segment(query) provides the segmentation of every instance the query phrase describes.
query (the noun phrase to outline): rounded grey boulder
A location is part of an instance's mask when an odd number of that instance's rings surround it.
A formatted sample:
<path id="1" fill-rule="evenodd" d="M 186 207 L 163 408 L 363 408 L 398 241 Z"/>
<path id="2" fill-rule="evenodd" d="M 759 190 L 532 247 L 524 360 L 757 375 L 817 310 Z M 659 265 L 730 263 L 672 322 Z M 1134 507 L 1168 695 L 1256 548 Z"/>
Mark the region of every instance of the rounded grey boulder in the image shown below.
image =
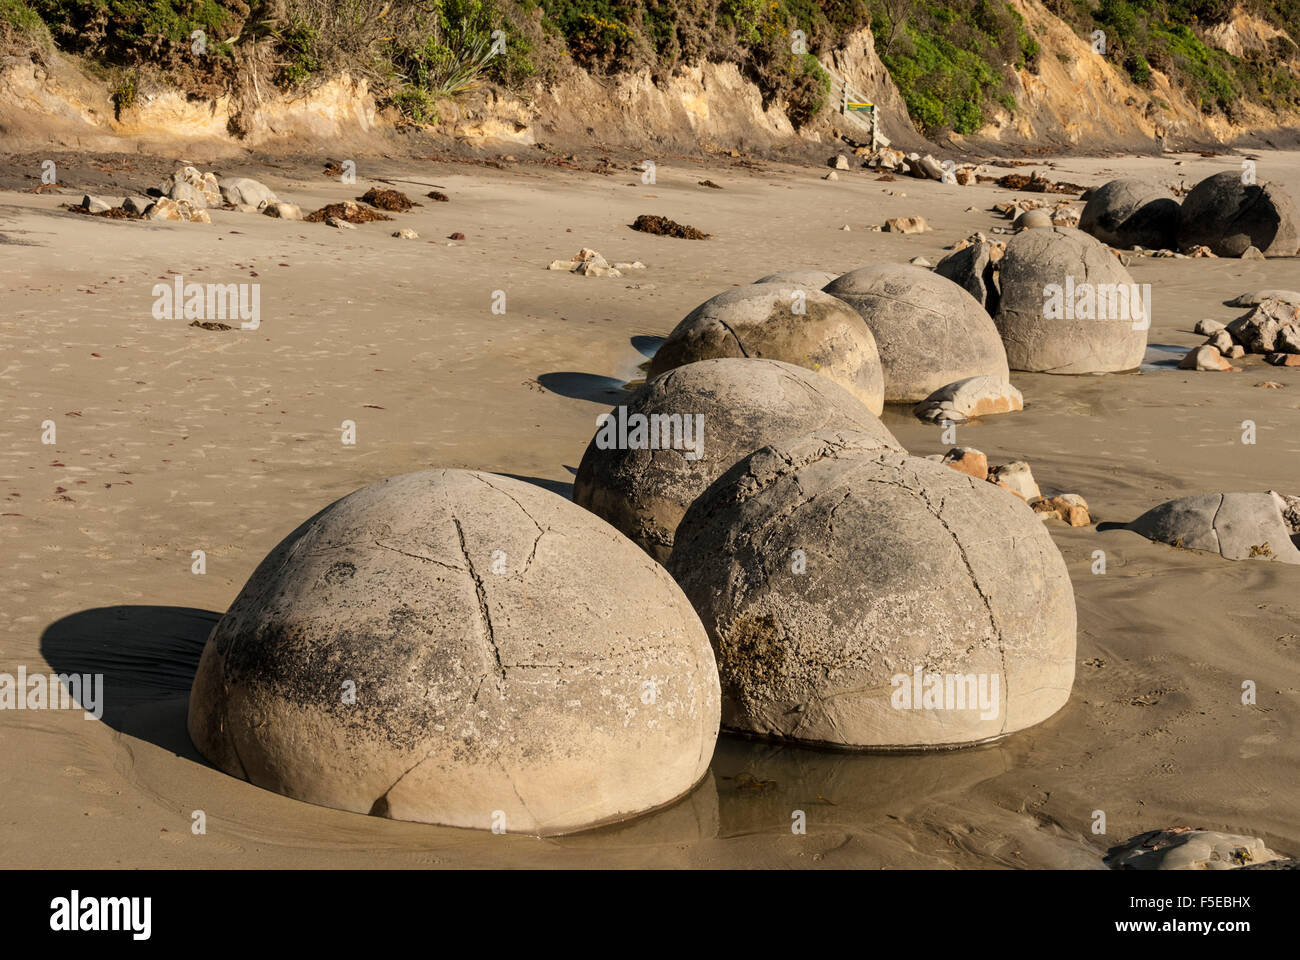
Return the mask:
<path id="1" fill-rule="evenodd" d="M 878 449 L 875 438 L 827 433 L 765 447 L 736 464 L 695 501 L 683 519 L 668 566 L 697 609 L 714 645 L 722 681 L 724 727 L 769 737 L 874 749 L 952 747 L 990 740 L 1042 721 L 1066 703 L 1074 676 L 1076 613 L 1071 584 L 1063 559 L 1041 521 L 1021 498 L 936 462 Z"/>
<path id="2" fill-rule="evenodd" d="M 1050 228 L 1054 225 L 1051 216 L 1046 210 L 1039 209 L 1025 210 L 1013 221 L 1013 228 L 1029 229 Z"/>
<path id="3" fill-rule="evenodd" d="M 1291 198 L 1277 183 L 1245 184 L 1241 172 L 1225 171 L 1202 180 L 1184 198 L 1180 211 L 1177 242 L 1184 249 L 1197 245 L 1206 245 L 1219 257 L 1241 257 L 1248 247 L 1254 246 L 1266 256 L 1291 256 L 1296 254 L 1298 243 L 1296 212 Z"/>
<path id="4" fill-rule="evenodd" d="M 313 516 L 276 547 L 260 565 L 207 640 L 190 695 L 188 729 L 196 748 L 218 768 L 267 789 L 311 803 L 398 819 L 537 835 L 557 834 L 632 816 L 680 798 L 705 775 L 718 729 L 718 679 L 707 636 L 684 596 L 663 568 L 595 515 L 540 487 L 494 475 L 460 470 L 429 470 L 388 479 L 357 490 Z"/>
<path id="5" fill-rule="evenodd" d="M 245 204 L 259 208 L 264 205 L 278 202 L 278 197 L 272 190 L 260 182 L 250 178 L 238 177 L 227 177 L 220 180 L 220 191 L 222 199 L 225 203 L 236 205 Z"/>
<path id="6" fill-rule="evenodd" d="M 1070 227 L 1025 231 L 1009 240 L 999 273 L 1000 300 L 995 320 L 1012 370 L 1061 374 L 1086 374 L 1114 372 L 1138 368 L 1145 353 L 1150 320 L 1141 288 L 1106 247 L 1089 235 Z"/>
<path id="7" fill-rule="evenodd" d="M 1230 560 L 1261 559 L 1300 564 L 1300 551 L 1292 539 L 1294 533 L 1284 516 L 1288 506 L 1285 499 L 1271 492 L 1259 493 L 1215 493 L 1180 498 L 1158 505 L 1127 525 L 1129 529 L 1151 540 L 1190 549 L 1216 553 Z"/>
<path id="8" fill-rule="evenodd" d="M 837 273 L 807 269 L 795 269 L 775 273 L 756 280 L 754 284 L 779 283 L 793 284 L 820 290 L 839 276 Z"/>
<path id="9" fill-rule="evenodd" d="M 877 438 L 882 449 L 903 450 L 893 435 L 866 406 L 836 383 L 802 367 L 780 361 L 725 358 L 702 361 L 678 367 L 649 381 L 598 430 L 583 456 L 574 483 L 574 501 L 609 522 L 662 563 L 671 554 L 676 528 L 691 503 L 718 477 L 741 458 L 766 445 L 820 429 L 852 430 Z M 613 444 L 624 428 L 630 441 L 639 418 L 645 425 L 642 443 Z"/>
<path id="10" fill-rule="evenodd" d="M 871 332 L 852 308 L 828 294 L 795 284 L 763 283 L 735 288 L 713 297 L 697 307 L 675 327 L 650 362 L 649 377 L 657 376 L 671 369 L 700 360 L 730 357 L 775 359 L 799 365 L 825 375 L 849 391 L 877 415 L 883 411 L 884 385 L 880 354 Z"/>
<path id="11" fill-rule="evenodd" d="M 1079 228 L 1107 245 L 1124 248 L 1173 249 L 1177 243 L 1179 204 L 1168 189 L 1152 181 L 1135 178 L 1111 180 L 1091 193 L 1080 218 Z"/>
<path id="12" fill-rule="evenodd" d="M 930 270 L 911 265 L 884 264 L 851 271 L 825 287 L 828 293 L 855 307 L 874 335 L 884 370 L 886 403 L 916 403 L 946 384 L 976 376 L 1008 377 L 1007 358 L 993 321 L 980 303 L 954 282 Z"/>

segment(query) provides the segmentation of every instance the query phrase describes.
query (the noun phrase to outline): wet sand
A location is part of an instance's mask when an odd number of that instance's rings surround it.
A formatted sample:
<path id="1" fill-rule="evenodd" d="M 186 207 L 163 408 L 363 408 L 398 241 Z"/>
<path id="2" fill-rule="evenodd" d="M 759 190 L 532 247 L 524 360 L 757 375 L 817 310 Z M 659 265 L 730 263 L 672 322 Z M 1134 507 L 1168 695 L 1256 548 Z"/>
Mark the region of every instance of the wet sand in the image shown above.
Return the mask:
<path id="1" fill-rule="evenodd" d="M 190 678 L 207 632 L 266 552 L 306 517 L 355 488 L 385 476 L 436 466 L 476 468 L 530 479 L 566 496 L 597 416 L 617 401 L 656 341 L 707 296 L 782 268 L 844 269 L 923 256 L 936 263 L 951 242 L 1007 223 L 986 209 L 1017 194 L 988 185 L 962 187 L 849 171 L 826 183 L 823 167 L 660 161 L 654 186 L 629 169 L 612 174 L 371 159 L 351 187 L 316 174 L 316 161 L 270 170 L 239 166 L 306 210 L 364 193 L 375 174 L 420 200 L 435 184 L 452 198 L 349 231 L 216 210 L 212 225 L 102 221 L 58 209 L 75 196 L 0 192 L 0 451 L 1 670 L 104 672 L 108 703 L 102 722 L 71 712 L 0 711 L 6 785 L 0 789 L 0 844 L 6 866 L 106 867 L 623 866 L 1098 867 L 1107 848 L 1145 830 L 1183 824 L 1258 836 L 1282 855 L 1300 855 L 1300 568 L 1179 551 L 1113 528 L 1168 498 L 1209 491 L 1300 491 L 1300 371 L 1246 358 L 1244 373 L 1150 372 L 1085 378 L 1013 374 L 1026 410 L 958 429 L 957 443 L 983 449 L 993 463 L 1026 458 L 1045 493 L 1080 492 L 1104 529 L 1050 525 L 1073 579 L 1079 610 L 1078 670 L 1070 703 L 1050 721 L 991 746 L 918 757 L 824 752 L 722 737 L 708 778 L 686 800 L 637 821 L 546 841 L 395 822 L 311 806 L 237 781 L 209 767 L 190 746 L 183 721 Z M 1300 261 L 1142 259 L 1129 268 L 1136 282 L 1153 284 L 1152 345 L 1192 347 L 1198 319 L 1238 316 L 1221 301 L 1260 287 L 1300 287 Z M 195 282 L 261 283 L 261 328 L 215 333 L 152 317 L 153 286 L 178 273 Z M 1194 181 L 1240 164 L 1240 156 L 1060 159 L 1048 176 L 1090 185 L 1130 173 Z M 584 246 L 649 267 L 616 280 L 543 270 Z M 914 455 L 945 451 L 939 429 L 889 407 L 884 420 Z M 640 213 L 664 214 L 715 235 L 705 242 L 646 236 L 626 227 Z M 1264 153 L 1258 171 L 1300 197 L 1300 153 Z M 935 229 L 918 237 L 868 232 L 888 217 L 921 214 Z M 1258 706 L 1240 704 L 1241 682 L 1258 683 Z M 356 421 L 356 446 L 339 442 L 343 420 Z M 807 836 L 790 833 L 795 809 L 807 812 Z M 207 574 L 191 574 L 192 550 L 206 551 Z M 1258 443 L 1240 443 L 1244 419 L 1257 423 Z M 189 831 L 194 810 L 206 813 L 206 836 Z M 1094 810 L 1106 811 L 1106 835 L 1090 832 Z M 44 420 L 56 422 L 57 443 L 40 443 Z M 1094 550 L 1106 551 L 1106 573 L 1091 573 Z M 506 314 L 491 313 L 495 290 L 506 291 Z M 406 225 L 421 233 L 415 242 L 389 236 Z"/>

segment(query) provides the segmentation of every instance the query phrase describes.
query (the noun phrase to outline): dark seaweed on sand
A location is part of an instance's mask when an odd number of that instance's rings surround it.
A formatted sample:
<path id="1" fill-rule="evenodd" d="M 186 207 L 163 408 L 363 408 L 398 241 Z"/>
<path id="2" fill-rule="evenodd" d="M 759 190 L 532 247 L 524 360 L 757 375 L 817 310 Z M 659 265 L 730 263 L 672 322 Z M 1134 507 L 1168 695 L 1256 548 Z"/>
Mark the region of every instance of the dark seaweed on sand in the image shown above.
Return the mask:
<path id="1" fill-rule="evenodd" d="M 373 188 L 357 199 L 380 209 L 395 212 L 405 212 L 413 207 L 421 205 L 397 190 Z"/>
<path id="2" fill-rule="evenodd" d="M 630 225 L 632 229 L 652 234 L 699 240 L 708 239 L 710 235 L 702 232 L 692 226 L 680 224 L 665 217 L 650 215 L 641 215 Z"/>
<path id="3" fill-rule="evenodd" d="M 113 207 L 103 212 L 91 212 L 80 204 L 70 204 L 62 204 L 62 209 L 84 215 L 110 219 L 132 220 L 143 219 L 142 215 L 130 212 L 124 207 Z"/>
<path id="4" fill-rule="evenodd" d="M 305 216 L 304 220 L 308 222 L 323 222 L 332 217 L 352 223 L 361 223 L 375 221 L 385 221 L 393 219 L 374 210 L 353 204 L 331 203 Z"/>

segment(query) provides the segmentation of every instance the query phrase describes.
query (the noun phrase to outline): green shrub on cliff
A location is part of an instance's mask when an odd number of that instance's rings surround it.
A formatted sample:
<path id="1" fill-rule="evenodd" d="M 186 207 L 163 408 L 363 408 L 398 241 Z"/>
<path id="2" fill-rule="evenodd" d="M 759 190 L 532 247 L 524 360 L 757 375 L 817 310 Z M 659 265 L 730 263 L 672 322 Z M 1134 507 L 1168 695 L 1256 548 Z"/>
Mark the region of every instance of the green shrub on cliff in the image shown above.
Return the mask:
<path id="1" fill-rule="evenodd" d="M 947 129 L 968 135 L 984 125 L 997 105 L 1012 106 L 1010 69 L 1034 68 L 1040 51 L 1038 42 L 1026 31 L 1023 18 L 1003 0 L 970 0 L 955 3 L 873 0 L 873 29 L 877 52 L 901 93 L 914 122 L 926 133 L 935 134 Z"/>

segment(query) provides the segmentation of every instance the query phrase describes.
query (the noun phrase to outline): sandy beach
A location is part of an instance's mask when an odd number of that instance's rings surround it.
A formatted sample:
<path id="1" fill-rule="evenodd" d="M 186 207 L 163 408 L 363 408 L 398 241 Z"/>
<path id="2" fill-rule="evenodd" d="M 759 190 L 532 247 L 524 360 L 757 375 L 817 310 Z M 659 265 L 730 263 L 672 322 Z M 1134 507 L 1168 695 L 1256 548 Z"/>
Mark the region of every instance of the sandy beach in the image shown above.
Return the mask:
<path id="1" fill-rule="evenodd" d="M 23 192 L 24 175 L 40 175 L 39 158 L 10 157 L 0 198 L 0 451 L 0 572 L 8 589 L 0 611 L 0 672 L 103 672 L 107 682 L 102 720 L 74 711 L 0 712 L 6 785 L 0 793 L 0 846 L 10 867 L 744 867 L 1101 868 L 1106 849 L 1142 832 L 1179 824 L 1259 837 L 1281 855 L 1300 856 L 1300 594 L 1295 566 L 1229 560 L 1153 543 L 1118 527 L 1165 500 L 1196 493 L 1273 490 L 1300 495 L 1300 371 L 1245 357 L 1238 373 L 1201 373 L 1164 366 L 1203 340 L 1191 328 L 1203 317 L 1226 322 L 1243 312 L 1222 302 L 1250 290 L 1299 286 L 1297 259 L 1133 259 L 1129 273 L 1154 291 L 1149 364 L 1140 373 L 1079 377 L 1013 373 L 1025 410 L 958 427 L 957 444 L 982 449 L 991 461 L 1028 460 L 1044 493 L 1079 492 L 1091 504 L 1094 526 L 1048 525 L 1069 567 L 1079 618 L 1075 687 L 1066 707 L 1046 722 L 989 746 L 918 756 L 829 752 L 722 736 L 707 779 L 680 803 L 625 824 L 544 840 L 364 817 L 281 797 L 215 770 L 192 747 L 184 725 L 189 687 L 205 637 L 267 552 L 304 519 L 356 488 L 384 477 L 441 465 L 520 477 L 566 496 L 598 416 L 623 399 L 655 345 L 696 305 L 722 290 L 786 268 L 844 271 L 879 262 L 938 261 L 958 239 L 1008 225 L 988 208 L 1024 193 L 843 170 L 829 183 L 823 167 L 742 159 L 662 158 L 649 185 L 627 156 L 605 174 L 523 163 L 483 164 L 361 158 L 355 186 L 322 175 L 323 158 L 209 165 L 224 174 L 254 176 L 306 211 L 389 185 L 424 205 L 351 231 L 214 209 L 211 224 L 103 220 L 61 210 L 81 195 Z M 204 283 L 260 283 L 260 327 L 216 332 L 153 316 L 154 286 L 179 276 Z M 1124 175 L 1188 182 L 1240 166 L 1242 153 L 1059 159 L 1015 169 L 1090 186 Z M 179 160 L 82 155 L 89 192 L 120 196 L 152 185 Z M 941 431 L 896 405 L 882 419 L 914 456 L 945 452 Z M 612 279 L 544 269 L 586 246 L 647 268 Z M 703 242 L 646 235 L 627 227 L 641 213 L 665 215 L 713 235 Z M 1261 175 L 1300 196 L 1300 152 L 1256 155 Z M 890 217 L 920 215 L 934 230 L 915 236 L 870 231 Z M 808 836 L 791 836 L 790 810 L 807 811 Z M 1241 705 L 1242 681 L 1258 683 L 1258 704 Z M 1256 423 L 1257 443 L 1242 444 L 1244 420 Z M 355 422 L 356 445 L 341 443 L 344 421 Z M 192 573 L 194 550 L 206 553 L 206 574 Z M 190 832 L 197 810 L 206 814 L 206 835 Z M 1106 833 L 1092 833 L 1096 810 L 1106 812 Z M 410 226 L 419 240 L 390 236 Z"/>

